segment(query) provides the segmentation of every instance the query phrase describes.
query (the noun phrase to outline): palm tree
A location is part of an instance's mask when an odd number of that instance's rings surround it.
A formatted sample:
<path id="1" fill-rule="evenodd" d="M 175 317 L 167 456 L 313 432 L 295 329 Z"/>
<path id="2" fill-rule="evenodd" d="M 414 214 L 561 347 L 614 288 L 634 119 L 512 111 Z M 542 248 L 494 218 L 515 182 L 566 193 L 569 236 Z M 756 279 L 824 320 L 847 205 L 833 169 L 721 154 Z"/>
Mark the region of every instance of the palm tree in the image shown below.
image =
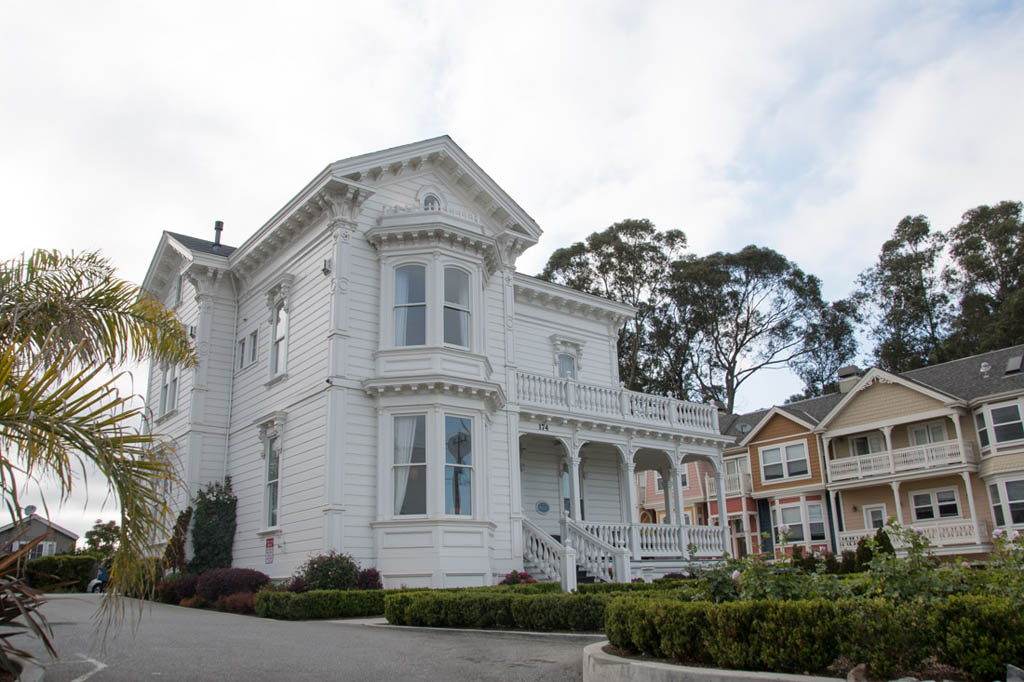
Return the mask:
<path id="1" fill-rule="evenodd" d="M 184 329 L 171 311 L 134 285 L 118 278 L 108 260 L 96 253 L 70 254 L 41 250 L 0 265 L 0 492 L 13 518 L 21 516 L 17 489 L 26 480 L 56 482 L 61 502 L 70 496 L 73 486 L 84 481 L 90 463 L 106 478 L 112 497 L 119 503 L 121 515 L 119 545 L 112 559 L 111 584 L 117 593 L 140 594 L 151 581 L 157 542 L 166 538 L 169 515 L 164 492 L 167 481 L 176 480 L 167 445 L 160 436 L 142 431 L 143 409 L 137 396 L 123 394 L 116 388 L 129 363 L 147 360 L 193 366 L 197 361 Z"/>

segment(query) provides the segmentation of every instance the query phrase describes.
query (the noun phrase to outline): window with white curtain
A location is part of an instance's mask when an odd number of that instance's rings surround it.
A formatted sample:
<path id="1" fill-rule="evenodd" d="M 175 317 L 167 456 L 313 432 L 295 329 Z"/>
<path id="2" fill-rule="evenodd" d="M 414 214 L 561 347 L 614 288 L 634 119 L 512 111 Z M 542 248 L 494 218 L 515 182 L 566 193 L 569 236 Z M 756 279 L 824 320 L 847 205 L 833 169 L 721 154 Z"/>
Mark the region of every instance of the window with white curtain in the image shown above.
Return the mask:
<path id="1" fill-rule="evenodd" d="M 576 380 L 576 357 L 568 353 L 559 353 L 557 356 L 557 363 L 558 377 Z"/>
<path id="2" fill-rule="evenodd" d="M 426 438 L 426 415 L 409 415 L 394 417 L 394 458 L 393 462 L 394 498 L 394 515 L 419 515 L 426 514 L 427 487 Z"/>
<path id="3" fill-rule="evenodd" d="M 288 325 L 288 313 L 285 306 L 285 301 L 281 300 L 275 305 L 272 329 L 270 356 L 270 375 L 282 374 L 286 368 L 286 360 Z"/>
<path id="4" fill-rule="evenodd" d="M 426 345 L 426 266 L 412 264 L 398 267 L 395 271 L 395 299 L 394 306 L 395 346 Z"/>
<path id="5" fill-rule="evenodd" d="M 456 267 L 445 267 L 444 272 L 444 296 L 443 319 L 444 343 L 466 348 L 470 346 L 470 275 L 465 271 Z"/>
<path id="6" fill-rule="evenodd" d="M 265 439 L 266 471 L 265 498 L 265 507 L 266 513 L 265 522 L 268 529 L 278 526 L 279 491 L 280 465 L 279 440 L 278 436 L 272 436 Z"/>
<path id="7" fill-rule="evenodd" d="M 166 364 L 162 370 L 159 407 L 160 409 L 159 414 L 164 415 L 174 410 L 176 406 L 176 398 L 178 390 L 178 369 L 176 364 Z"/>

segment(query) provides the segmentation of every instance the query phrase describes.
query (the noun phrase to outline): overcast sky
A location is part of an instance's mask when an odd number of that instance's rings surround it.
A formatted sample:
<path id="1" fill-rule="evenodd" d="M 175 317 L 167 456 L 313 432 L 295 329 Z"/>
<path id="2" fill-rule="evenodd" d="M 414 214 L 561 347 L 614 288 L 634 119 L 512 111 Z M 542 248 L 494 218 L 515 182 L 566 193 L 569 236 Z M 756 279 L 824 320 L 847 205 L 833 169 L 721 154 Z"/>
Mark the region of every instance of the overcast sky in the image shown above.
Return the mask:
<path id="1" fill-rule="evenodd" d="M 224 242 L 238 245 L 332 160 L 448 133 L 541 225 L 545 237 L 518 261 L 521 272 L 538 273 L 551 251 L 627 217 L 648 217 L 660 227 L 683 229 L 697 255 L 756 244 L 776 249 L 822 279 L 827 298 L 844 297 L 903 215 L 924 214 L 943 230 L 976 204 L 1024 199 L 1022 88 L 1024 84 L 1024 3 L 1000 2 L 541 2 L 460 2 L 119 3 L 98 1 L 6 3 L 0 9 L 0 176 L 5 208 L 0 257 L 11 258 L 31 248 L 102 249 L 129 280 L 140 282 L 163 229 L 211 238 L 213 220 L 225 220 Z M 799 380 L 775 371 L 740 393 L 740 410 L 781 401 L 800 388 Z M 79 532 L 96 516 L 89 510 L 68 508 L 54 518 Z"/>

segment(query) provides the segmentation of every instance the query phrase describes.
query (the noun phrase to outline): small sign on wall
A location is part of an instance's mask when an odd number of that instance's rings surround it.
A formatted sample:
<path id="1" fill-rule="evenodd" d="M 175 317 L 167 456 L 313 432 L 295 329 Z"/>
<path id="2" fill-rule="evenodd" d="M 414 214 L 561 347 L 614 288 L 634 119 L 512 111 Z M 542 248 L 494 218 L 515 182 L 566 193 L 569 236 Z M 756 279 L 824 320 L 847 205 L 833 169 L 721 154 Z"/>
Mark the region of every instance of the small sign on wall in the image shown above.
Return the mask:
<path id="1" fill-rule="evenodd" d="M 274 559 L 274 538 L 266 538 L 265 543 L 265 564 L 272 564 Z"/>

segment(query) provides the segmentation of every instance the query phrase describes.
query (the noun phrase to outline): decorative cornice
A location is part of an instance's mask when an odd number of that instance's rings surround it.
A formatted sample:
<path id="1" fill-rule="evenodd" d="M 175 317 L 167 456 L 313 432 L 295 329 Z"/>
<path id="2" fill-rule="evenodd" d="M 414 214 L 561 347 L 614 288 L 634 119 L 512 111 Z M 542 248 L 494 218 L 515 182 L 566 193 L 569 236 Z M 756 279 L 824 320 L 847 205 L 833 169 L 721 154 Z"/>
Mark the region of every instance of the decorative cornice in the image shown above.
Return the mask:
<path id="1" fill-rule="evenodd" d="M 375 193 L 373 189 L 348 179 L 330 174 L 321 174 L 230 256 L 232 271 L 246 282 L 250 275 L 297 236 L 316 223 L 322 221 L 332 228 L 345 223 L 354 225 L 367 199 Z"/>
<path id="2" fill-rule="evenodd" d="M 514 277 L 515 292 L 517 300 L 534 303 L 543 307 L 557 306 L 560 311 L 598 319 L 620 326 L 635 316 L 637 310 L 631 306 L 581 292 L 560 285 L 554 284 L 516 273 Z"/>
<path id="3" fill-rule="evenodd" d="M 426 394 L 436 394 L 483 399 L 491 410 L 502 409 L 506 403 L 506 398 L 501 386 L 496 383 L 438 375 L 393 377 L 364 380 L 361 385 L 368 395 L 379 398 L 384 396 Z"/>
<path id="4" fill-rule="evenodd" d="M 366 232 L 367 241 L 379 250 L 407 247 L 421 248 L 442 247 L 473 253 L 482 258 L 487 276 L 494 273 L 501 261 L 495 239 L 467 228 L 469 223 L 454 216 L 437 211 L 421 211 L 416 213 L 402 214 L 397 220 L 386 215 L 378 219 L 378 226 L 372 228 Z"/>

